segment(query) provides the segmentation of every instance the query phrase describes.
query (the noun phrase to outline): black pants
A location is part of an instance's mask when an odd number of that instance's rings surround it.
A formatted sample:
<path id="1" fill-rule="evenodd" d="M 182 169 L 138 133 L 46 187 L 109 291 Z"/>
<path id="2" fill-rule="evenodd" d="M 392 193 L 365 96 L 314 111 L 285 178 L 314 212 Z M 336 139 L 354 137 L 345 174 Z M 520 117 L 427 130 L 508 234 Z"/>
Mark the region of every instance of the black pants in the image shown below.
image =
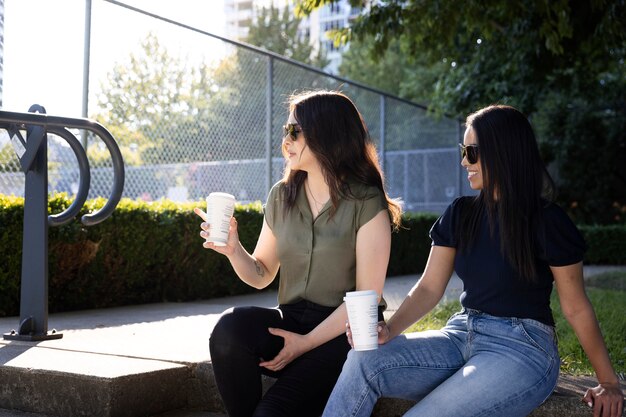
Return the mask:
<path id="1" fill-rule="evenodd" d="M 301 417 L 321 415 L 329 396 L 340 373 L 350 347 L 344 334 L 300 356 L 277 373 L 259 366 L 260 360 L 272 360 L 283 347 L 284 339 L 270 334 L 267 327 L 280 328 L 300 334 L 308 333 L 331 314 L 336 309 L 301 300 L 297 304 L 283 305 L 278 308 L 240 307 L 227 310 L 217 322 L 210 339 L 210 349 L 214 373 L 217 385 L 229 416 L 234 417 Z M 278 378 L 271 388 L 262 397 L 261 374 Z"/>

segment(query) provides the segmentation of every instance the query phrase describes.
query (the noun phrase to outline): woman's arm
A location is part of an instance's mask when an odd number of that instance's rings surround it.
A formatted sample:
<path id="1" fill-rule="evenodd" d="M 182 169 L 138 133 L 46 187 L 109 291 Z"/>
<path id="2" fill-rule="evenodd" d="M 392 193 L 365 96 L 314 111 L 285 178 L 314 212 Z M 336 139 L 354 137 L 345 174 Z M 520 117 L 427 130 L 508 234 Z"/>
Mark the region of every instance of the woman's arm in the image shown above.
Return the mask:
<path id="1" fill-rule="evenodd" d="M 424 272 L 422 276 L 411 290 L 394 315 L 379 330 L 379 343 L 385 343 L 401 333 L 411 325 L 420 319 L 436 306 L 443 295 L 454 269 L 455 248 L 440 246 L 432 246 Z"/>
<path id="2" fill-rule="evenodd" d="M 253 254 L 251 255 L 245 250 L 239 241 L 235 251 L 232 255 L 227 255 L 230 262 L 238 276 L 249 285 L 259 289 L 267 287 L 275 278 L 280 264 L 277 255 L 277 244 L 275 236 L 264 218 L 262 228 Z"/>
<path id="3" fill-rule="evenodd" d="M 594 404 L 594 416 L 621 416 L 624 398 L 619 384 L 619 380 L 612 367 L 606 347 L 592 306 L 584 290 L 582 262 L 576 264 L 560 267 L 551 267 L 559 297 L 561 308 L 566 319 L 573 329 L 590 362 L 596 373 L 600 385 L 586 392 L 584 400 Z"/>
<path id="4" fill-rule="evenodd" d="M 260 234 L 253 255 L 249 254 L 241 244 L 238 235 L 236 218 L 232 217 L 230 223 L 230 227 L 228 239 L 226 246 L 217 246 L 210 242 L 204 242 L 203 246 L 226 256 L 229 260 L 239 278 L 247 284 L 255 288 L 260 289 L 267 287 L 274 279 L 277 273 L 279 266 L 279 261 L 276 252 L 276 240 L 274 235 L 264 218 L 262 229 Z M 206 214 L 201 209 L 197 208 L 193 211 L 200 216 L 205 222 L 201 223 L 202 232 L 199 234 L 206 239 L 210 234 L 210 227 L 206 221 Z"/>
<path id="5" fill-rule="evenodd" d="M 359 229 L 357 233 L 356 246 L 356 290 L 375 290 L 380 295 L 383 289 L 390 254 L 391 242 L 391 227 L 387 210 L 383 210 Z M 300 335 L 288 332 L 281 329 L 270 329 L 270 333 L 285 338 L 285 346 L 274 359 L 261 363 L 260 365 L 272 370 L 282 369 L 285 365 L 304 353 L 315 348 L 345 332 L 345 324 L 347 320 L 347 312 L 344 302 L 325 320 L 309 333 L 305 335 Z"/>

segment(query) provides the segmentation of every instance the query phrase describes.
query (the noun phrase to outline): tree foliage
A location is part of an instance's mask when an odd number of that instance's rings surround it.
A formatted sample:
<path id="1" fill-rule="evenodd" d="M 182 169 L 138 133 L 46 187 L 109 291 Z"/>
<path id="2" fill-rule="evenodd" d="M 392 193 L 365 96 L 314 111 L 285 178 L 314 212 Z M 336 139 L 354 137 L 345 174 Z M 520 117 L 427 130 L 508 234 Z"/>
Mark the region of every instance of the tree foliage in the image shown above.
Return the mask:
<path id="1" fill-rule="evenodd" d="M 203 63 L 194 66 L 182 59 L 171 55 L 168 50 L 161 45 L 156 35 L 150 33 L 142 42 L 138 52 L 131 53 L 126 62 L 117 63 L 109 73 L 106 81 L 100 87 L 101 92 L 98 97 L 99 113 L 95 115 L 96 119 L 108 126 L 122 147 L 136 146 L 142 156 L 135 163 L 163 161 L 165 155 L 170 162 L 183 162 L 191 160 L 195 149 L 191 144 L 203 143 L 206 139 L 196 126 L 211 123 L 212 112 L 208 110 L 211 98 L 215 93 L 215 83 L 213 79 L 213 68 Z"/>
<path id="2" fill-rule="evenodd" d="M 308 36 L 301 35 L 298 30 L 302 19 L 295 16 L 288 7 L 280 8 L 276 7 L 272 4 L 268 7 L 263 7 L 257 10 L 257 18 L 250 27 L 246 42 L 294 60 L 321 68 L 325 67 L 329 62 L 320 45 L 315 45 L 311 43 Z"/>
<path id="3" fill-rule="evenodd" d="M 350 0 L 352 5 L 366 7 L 353 26 L 338 35 L 351 40 L 350 50 L 341 69 L 342 75 L 362 79 L 370 74 L 369 81 L 404 97 L 426 103 L 436 112 L 462 117 L 483 106 L 495 103 L 510 104 L 529 115 L 537 130 L 544 157 L 556 170 L 561 192 L 560 200 L 580 222 L 626 222 L 626 140 L 624 134 L 626 115 L 626 71 L 624 60 L 626 54 L 625 5 L 624 0 L 533 0 L 518 2 L 503 0 L 454 0 L 442 2 L 419 0 Z M 305 13 L 335 0 L 298 0 L 298 12 Z M 393 74 L 395 83 L 387 77 L 376 74 Z"/>
<path id="4" fill-rule="evenodd" d="M 242 129 L 242 125 L 263 127 L 265 120 L 266 90 L 258 87 L 265 83 L 267 61 L 263 55 L 239 47 L 215 66 L 200 63 L 195 65 L 183 58 L 171 54 L 160 42 L 156 34 L 148 34 L 136 52 L 131 53 L 127 60 L 115 64 L 104 83 L 100 87 L 97 104 L 101 110 L 94 117 L 109 128 L 120 144 L 127 163 L 140 165 L 148 163 L 181 162 L 255 158 L 259 157 L 258 142 L 264 143 L 263 129 Z M 327 65 L 325 56 L 305 39 L 298 36 L 297 29 L 300 21 L 286 9 L 282 12 L 275 7 L 260 9 L 258 18 L 250 28 L 249 42 L 290 58 L 312 65 Z M 89 157 L 93 161 L 105 161 L 94 147 Z M 131 145 L 134 151 L 128 152 Z"/>

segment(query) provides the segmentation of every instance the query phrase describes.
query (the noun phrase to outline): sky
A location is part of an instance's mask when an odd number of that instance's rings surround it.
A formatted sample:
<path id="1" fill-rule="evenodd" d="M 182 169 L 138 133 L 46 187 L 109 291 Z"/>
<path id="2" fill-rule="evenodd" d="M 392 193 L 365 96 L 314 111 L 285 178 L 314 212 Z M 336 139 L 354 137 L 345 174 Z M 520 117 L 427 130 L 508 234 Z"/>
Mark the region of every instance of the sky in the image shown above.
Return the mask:
<path id="1" fill-rule="evenodd" d="M 2 110 L 20 112 L 25 112 L 34 103 L 45 106 L 47 114 L 66 117 L 82 117 L 85 8 L 86 0 L 5 0 L 4 59 Z M 170 24 L 164 23 L 102 0 L 92 0 L 90 71 L 90 114 L 95 106 L 94 91 L 116 62 L 122 62 L 133 52 L 138 50 L 140 43 L 150 31 L 156 32 L 169 51 L 179 56 L 188 56 L 190 48 L 200 44 L 197 34 Z M 223 35 L 224 29 L 223 0 L 121 0 L 122 2 L 207 32 Z M 198 53 L 209 56 L 209 60 L 218 58 L 224 53 L 219 50 L 221 43 L 216 41 L 211 47 L 205 47 Z"/>

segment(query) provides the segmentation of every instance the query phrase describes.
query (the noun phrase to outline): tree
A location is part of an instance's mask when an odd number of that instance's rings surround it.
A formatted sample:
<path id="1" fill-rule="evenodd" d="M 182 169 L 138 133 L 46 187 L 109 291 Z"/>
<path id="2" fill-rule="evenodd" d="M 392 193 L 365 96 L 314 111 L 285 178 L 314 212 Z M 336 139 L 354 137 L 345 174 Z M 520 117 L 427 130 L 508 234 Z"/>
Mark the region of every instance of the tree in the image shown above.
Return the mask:
<path id="1" fill-rule="evenodd" d="M 296 17 L 287 6 L 281 9 L 273 5 L 269 7 L 263 7 L 257 10 L 257 18 L 250 27 L 246 42 L 284 56 L 288 58 L 320 68 L 327 66 L 329 62 L 321 46 L 310 44 L 309 37 L 298 33 L 301 19 Z"/>
<path id="2" fill-rule="evenodd" d="M 136 146 L 141 156 L 136 162 L 182 162 L 193 160 L 196 147 L 207 139 L 203 132 L 198 131 L 197 126 L 212 124 L 212 111 L 207 111 L 211 96 L 215 94 L 212 68 L 204 64 L 194 66 L 170 54 L 159 42 L 156 36 L 150 32 L 141 44 L 139 53 L 131 53 L 127 62 L 117 63 L 108 75 L 108 80 L 101 85 L 101 92 L 98 97 L 99 113 L 93 116 L 110 129 L 122 147 L 122 152 L 131 145 Z"/>
<path id="3" fill-rule="evenodd" d="M 20 172 L 20 164 L 11 143 L 7 143 L 3 145 L 0 142 L 0 172 Z"/>
<path id="4" fill-rule="evenodd" d="M 560 201 L 579 222 L 624 222 L 626 208 L 626 141 L 624 136 L 626 76 L 624 60 L 626 54 L 625 5 L 624 0 L 572 0 L 511 2 L 507 0 L 434 2 L 419 0 L 371 1 L 351 0 L 351 4 L 367 6 L 351 28 L 347 28 L 337 37 L 361 42 L 361 46 L 376 59 L 369 67 L 375 72 L 385 66 L 381 61 L 397 47 L 405 56 L 398 63 L 408 65 L 409 70 L 397 72 L 398 94 L 411 99 L 423 97 L 433 111 L 461 117 L 483 106 L 497 102 L 515 106 L 528 115 L 536 127 L 544 157 L 556 169 L 561 192 Z M 337 0 L 298 0 L 298 11 L 306 13 L 319 6 Z M 351 55 L 365 54 L 354 50 L 351 44 Z"/>
<path id="5" fill-rule="evenodd" d="M 372 36 L 368 35 L 364 39 L 352 38 L 349 48 L 343 55 L 339 70 L 340 76 L 369 85 L 394 95 L 422 104 L 429 103 L 431 98 L 430 93 L 432 86 L 436 83 L 440 72 L 446 64 L 442 62 L 427 66 L 419 56 L 413 57 L 408 53 L 409 47 L 406 42 L 401 39 L 395 39 L 391 40 L 386 50 L 379 57 L 371 51 Z"/>

